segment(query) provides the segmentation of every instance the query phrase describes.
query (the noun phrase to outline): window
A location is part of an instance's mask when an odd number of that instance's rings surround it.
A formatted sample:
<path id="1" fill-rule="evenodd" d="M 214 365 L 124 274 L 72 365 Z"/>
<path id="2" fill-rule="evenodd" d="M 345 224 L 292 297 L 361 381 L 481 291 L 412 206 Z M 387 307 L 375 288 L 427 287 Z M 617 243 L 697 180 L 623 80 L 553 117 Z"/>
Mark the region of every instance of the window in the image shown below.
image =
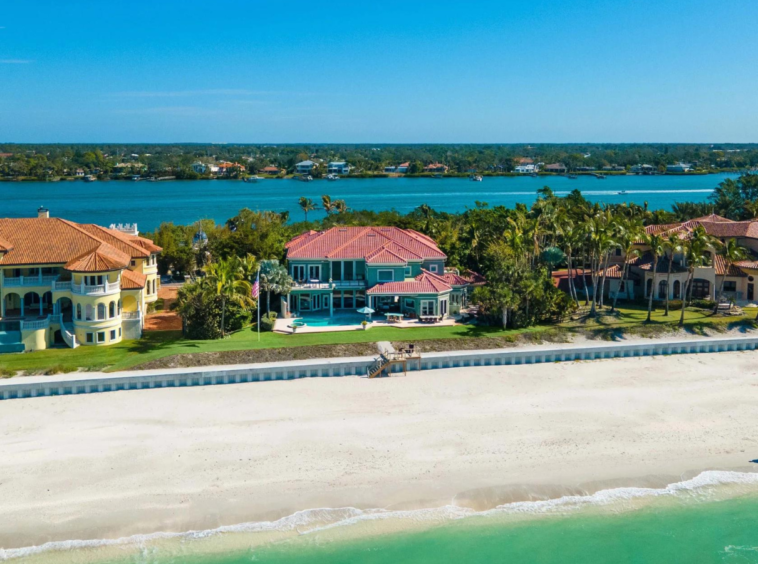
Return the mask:
<path id="1" fill-rule="evenodd" d="M 320 275 L 321 269 L 320 265 L 309 265 L 308 271 L 309 279 L 312 280 L 316 280 L 316 281 L 320 280 Z"/>
<path id="2" fill-rule="evenodd" d="M 77 304 L 76 309 L 76 318 L 77 320 L 81 320 L 82 318 L 82 309 L 81 304 Z"/>
<path id="3" fill-rule="evenodd" d="M 112 318 L 116 316 L 116 303 L 112 300 L 109 304 L 109 318 Z"/>
<path id="4" fill-rule="evenodd" d="M 110 333 L 110 340 L 115 340 L 117 338 L 116 335 L 116 330 L 111 330 Z"/>
<path id="5" fill-rule="evenodd" d="M 415 310 L 415 300 L 410 298 L 405 298 L 404 301 L 404 307 Z"/>
<path id="6" fill-rule="evenodd" d="M 408 278 L 412 277 L 412 267 L 408 266 L 406 266 L 405 269 L 405 277 Z"/>
<path id="7" fill-rule="evenodd" d="M 695 279 L 692 283 L 692 287 L 691 294 L 693 298 L 699 299 L 708 298 L 710 291 L 710 285 L 709 281 L 702 279 Z"/>
<path id="8" fill-rule="evenodd" d="M 394 281 L 394 270 L 377 270 L 377 278 L 378 282 L 390 282 Z"/>
<path id="9" fill-rule="evenodd" d="M 86 321 L 93 321 L 94 319 L 94 309 L 92 305 L 87 303 L 86 308 L 86 315 L 85 317 Z"/>
<path id="10" fill-rule="evenodd" d="M 122 302 L 120 299 L 118 302 L 118 315 L 121 315 L 122 311 Z"/>
<path id="11" fill-rule="evenodd" d="M 136 265 L 136 260 L 132 259 L 130 262 L 131 267 L 135 267 Z"/>
<path id="12" fill-rule="evenodd" d="M 305 265 L 296 264 L 292 266 L 292 276 L 294 280 L 299 281 L 305 280 L 306 276 L 306 270 Z"/>
<path id="13" fill-rule="evenodd" d="M 120 327 L 118 330 L 118 337 L 120 338 L 122 335 L 122 330 Z"/>
<path id="14" fill-rule="evenodd" d="M 423 300 L 421 303 L 421 316 L 430 316 L 434 315 L 434 301 L 427 300 Z"/>
<path id="15" fill-rule="evenodd" d="M 723 287 L 723 291 L 728 292 L 736 292 L 737 288 L 736 287 L 736 281 L 725 281 Z"/>
<path id="16" fill-rule="evenodd" d="M 101 303 L 97 305 L 97 318 L 98 320 L 102 320 L 106 318 L 106 309 L 105 304 Z"/>
<path id="17" fill-rule="evenodd" d="M 676 280 L 673 285 L 673 297 L 676 298 L 682 298 L 681 293 L 681 282 L 678 280 Z"/>
<path id="18" fill-rule="evenodd" d="M 105 341 L 105 332 L 98 332 L 97 335 L 97 342 L 100 343 L 104 343 Z"/>
<path id="19" fill-rule="evenodd" d="M 438 273 L 438 265 L 436 264 L 431 264 L 429 268 L 429 271 L 433 273 Z"/>
<path id="20" fill-rule="evenodd" d="M 93 333 L 86 333 L 86 342 L 89 343 L 93 343 L 94 341 Z"/>

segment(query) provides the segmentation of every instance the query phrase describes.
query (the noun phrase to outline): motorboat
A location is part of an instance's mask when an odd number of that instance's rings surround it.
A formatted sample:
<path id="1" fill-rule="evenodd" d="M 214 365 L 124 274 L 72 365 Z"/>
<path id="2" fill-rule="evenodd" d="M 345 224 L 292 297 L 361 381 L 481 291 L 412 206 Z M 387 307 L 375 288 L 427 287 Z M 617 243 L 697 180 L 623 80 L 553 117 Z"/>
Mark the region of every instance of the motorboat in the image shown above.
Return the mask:
<path id="1" fill-rule="evenodd" d="M 327 175 L 326 178 L 329 181 L 335 181 L 340 179 L 340 177 L 336 174 L 331 173 Z"/>
<path id="2" fill-rule="evenodd" d="M 623 190 L 616 193 L 619 195 L 623 195 L 627 194 L 627 191 L 625 190 Z"/>
<path id="3" fill-rule="evenodd" d="M 468 178 L 472 181 L 478 182 L 482 182 L 483 181 L 483 177 L 480 175 L 472 175 Z"/>
<path id="4" fill-rule="evenodd" d="M 312 176 L 307 174 L 303 174 L 293 177 L 296 179 L 305 182 L 309 182 L 313 180 Z"/>
<path id="5" fill-rule="evenodd" d="M 261 180 L 265 179 L 256 175 L 248 177 L 247 177 L 243 179 L 244 182 L 249 183 L 256 183 Z"/>
<path id="6" fill-rule="evenodd" d="M 93 182 L 97 180 L 97 178 L 93 175 L 88 175 L 84 176 L 84 181 L 87 182 Z"/>

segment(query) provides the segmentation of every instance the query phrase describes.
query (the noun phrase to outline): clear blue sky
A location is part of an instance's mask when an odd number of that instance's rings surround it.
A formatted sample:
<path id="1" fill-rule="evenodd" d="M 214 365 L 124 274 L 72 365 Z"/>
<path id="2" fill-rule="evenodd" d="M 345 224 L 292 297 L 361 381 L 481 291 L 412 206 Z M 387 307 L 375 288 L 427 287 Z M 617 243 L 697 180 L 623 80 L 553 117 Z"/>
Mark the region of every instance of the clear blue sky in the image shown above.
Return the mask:
<path id="1" fill-rule="evenodd" d="M 758 2 L 754 0 L 544 0 L 353 2 L 142 0 L 131 1 L 3 0 L 0 10 L 0 142 L 591 142 L 595 141 L 758 142 Z"/>

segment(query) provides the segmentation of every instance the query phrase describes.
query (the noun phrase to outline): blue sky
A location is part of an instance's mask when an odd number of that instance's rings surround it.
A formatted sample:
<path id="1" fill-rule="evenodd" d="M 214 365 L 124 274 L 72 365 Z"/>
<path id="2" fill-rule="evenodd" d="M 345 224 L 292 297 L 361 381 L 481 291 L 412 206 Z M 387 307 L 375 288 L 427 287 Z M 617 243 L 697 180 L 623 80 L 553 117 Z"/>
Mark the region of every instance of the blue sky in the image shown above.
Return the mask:
<path id="1" fill-rule="evenodd" d="M 758 141 L 758 3 L 754 0 L 709 1 L 701 0 L 531 0 L 404 2 L 197 1 L 193 0 L 75 1 L 2 0 L 0 15 L 0 142 L 503 142 L 743 142 Z"/>

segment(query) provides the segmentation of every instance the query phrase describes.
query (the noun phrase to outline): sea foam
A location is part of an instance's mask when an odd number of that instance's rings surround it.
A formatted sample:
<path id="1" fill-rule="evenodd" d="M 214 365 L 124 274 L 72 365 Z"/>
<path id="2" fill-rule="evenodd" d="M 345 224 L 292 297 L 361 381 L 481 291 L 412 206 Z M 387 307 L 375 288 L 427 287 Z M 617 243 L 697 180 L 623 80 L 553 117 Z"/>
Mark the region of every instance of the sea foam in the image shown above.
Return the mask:
<path id="1" fill-rule="evenodd" d="M 39 554 L 50 551 L 65 551 L 113 546 L 126 546 L 143 547 L 152 541 L 171 539 L 194 540 L 222 534 L 269 532 L 292 532 L 303 535 L 356 524 L 367 521 L 393 519 L 417 522 L 447 522 L 475 516 L 485 516 L 499 514 L 536 514 L 559 513 L 591 506 L 604 506 L 635 499 L 688 494 L 697 494 L 714 487 L 733 485 L 758 486 L 758 473 L 748 473 L 728 471 L 706 471 L 689 480 L 673 483 L 661 488 L 624 487 L 600 490 L 592 494 L 565 496 L 553 499 L 507 503 L 488 510 L 479 511 L 451 504 L 440 507 L 410 510 L 360 509 L 351 507 L 339 508 L 319 508 L 302 510 L 276 521 L 249 522 L 210 529 L 181 532 L 159 532 L 135 535 L 114 539 L 74 540 L 48 542 L 42 545 L 11 549 L 0 549 L 0 562 Z"/>

